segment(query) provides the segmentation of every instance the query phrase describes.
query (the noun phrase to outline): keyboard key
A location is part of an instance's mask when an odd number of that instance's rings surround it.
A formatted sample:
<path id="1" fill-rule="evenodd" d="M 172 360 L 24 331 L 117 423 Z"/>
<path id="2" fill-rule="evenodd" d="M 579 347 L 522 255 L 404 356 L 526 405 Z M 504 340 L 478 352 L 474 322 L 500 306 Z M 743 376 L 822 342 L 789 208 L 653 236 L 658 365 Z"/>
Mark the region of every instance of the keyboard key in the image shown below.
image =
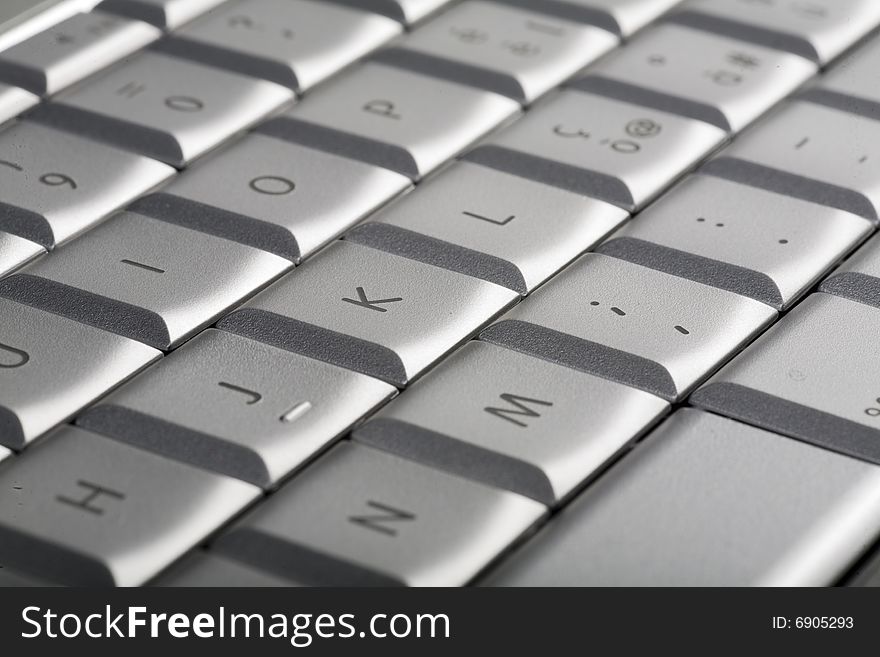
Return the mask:
<path id="1" fill-rule="evenodd" d="M 396 393 L 392 386 L 359 374 L 220 331 L 208 329 L 144 374 L 77 418 L 78 426 L 190 464 L 267 488 L 299 466 Z"/>
<path id="2" fill-rule="evenodd" d="M 692 404 L 828 449 L 880 464 L 880 387 L 876 378 L 880 365 L 880 353 L 875 349 L 880 309 L 827 294 L 814 294 L 797 306 L 782 320 L 691 397 Z"/>
<path id="3" fill-rule="evenodd" d="M 250 78 L 154 52 L 146 52 L 137 55 L 82 85 L 58 96 L 53 103 L 44 104 L 31 116 L 35 119 L 147 155 L 179 167 L 218 145 L 235 133 L 246 128 L 294 97 L 291 91 L 273 83 Z"/>
<path id="4" fill-rule="evenodd" d="M 722 142 L 726 135 L 721 129 L 702 122 L 578 91 L 566 91 L 531 112 L 524 118 L 464 157 L 468 160 L 612 203 L 628 210 L 639 209 Z"/>
<path id="5" fill-rule="evenodd" d="M 457 0 L 329 0 L 335 4 L 350 6 L 355 8 L 369 11 L 392 18 L 407 25 L 411 25 L 424 19 L 432 13 Z"/>
<path id="6" fill-rule="evenodd" d="M 242 563 L 211 553 L 199 551 L 192 554 L 174 566 L 153 583 L 153 586 L 166 587 L 289 587 L 298 585 L 293 582 Z"/>
<path id="7" fill-rule="evenodd" d="M 161 356 L 161 352 L 136 342 L 50 313 L 0 298 L 0 443 L 15 449 L 20 449 L 56 425 L 66 420 Z"/>
<path id="8" fill-rule="evenodd" d="M 296 262 L 309 256 L 345 230 L 409 187 L 412 181 L 402 175 L 360 162 L 259 135 L 250 135 L 192 167 L 160 192 L 142 200 L 130 208 L 139 212 L 172 221 L 182 217 L 194 227 L 209 226 L 215 231 L 226 228 L 230 237 Z"/>
<path id="9" fill-rule="evenodd" d="M 40 254 L 45 252 L 43 248 L 33 242 L 21 238 L 7 233 L 0 232 L 0 278 L 14 270 L 36 257 Z"/>
<path id="10" fill-rule="evenodd" d="M 22 89 L 4 84 L 0 82 L 0 124 L 15 117 L 21 113 L 37 104 L 40 100 L 38 96 Z"/>
<path id="11" fill-rule="evenodd" d="M 869 43 L 841 62 L 819 79 L 817 85 L 803 94 L 811 100 L 880 121 L 880 87 L 876 80 L 877 63 L 880 59 L 880 39 L 874 37 Z"/>
<path id="12" fill-rule="evenodd" d="M 717 158 L 703 168 L 707 172 L 848 211 L 876 222 L 880 205 L 880 168 L 876 165 L 880 157 L 880 122 L 808 102 L 796 102 L 788 105 L 739 138 Z"/>
<path id="13" fill-rule="evenodd" d="M 575 83 L 578 88 L 614 96 L 626 100 L 711 123 L 727 131 L 738 132 L 817 72 L 816 64 L 799 56 L 668 23 L 648 31 L 589 71 L 588 76 Z"/>
<path id="14" fill-rule="evenodd" d="M 693 176 L 645 211 L 596 250 L 655 269 L 741 294 L 766 303 L 779 310 L 786 309 L 872 231 L 870 222 L 850 213 L 709 176 Z"/>
<path id="15" fill-rule="evenodd" d="M 837 271 L 822 283 L 820 289 L 825 292 L 875 306 L 880 308 L 880 241 L 876 237 L 864 246 Z"/>
<path id="16" fill-rule="evenodd" d="M 488 168 L 461 162 L 419 186 L 418 191 L 403 198 L 383 211 L 371 222 L 359 225 L 346 235 L 346 239 L 483 279 L 526 294 L 546 280 L 578 255 L 590 248 L 627 218 L 627 213 L 615 206 Z"/>
<path id="17" fill-rule="evenodd" d="M 792 52 L 809 58 L 821 64 L 826 64 L 880 24 L 880 5 L 874 0 L 692 0 L 681 6 L 682 12 L 672 15 L 672 20 L 695 27 L 752 41 Z"/>
<path id="18" fill-rule="evenodd" d="M 212 322 L 225 311 L 291 267 L 289 261 L 247 246 L 137 214 L 125 212 L 120 214 L 48 258 L 44 258 L 23 272 L 14 274 L 0 281 L 0 295 L 125 336 L 163 350 L 174 348 Z"/>
<path id="19" fill-rule="evenodd" d="M 572 20 L 593 24 L 626 38 L 677 4 L 681 0 L 501 0 L 503 2 Z"/>
<path id="20" fill-rule="evenodd" d="M 285 115 L 262 127 L 262 132 L 396 171 L 415 179 L 419 179 L 453 157 L 480 137 L 517 112 L 519 105 L 507 98 L 461 85 L 374 63 L 368 63 L 340 76 Z"/>
<path id="21" fill-rule="evenodd" d="M 830 586 L 875 538 L 880 510 L 880 468 L 693 409 L 684 408 L 560 515 L 486 581 L 491 586 Z"/>
<path id="22" fill-rule="evenodd" d="M 356 440 L 439 469 L 529 497 L 553 507 L 639 436 L 670 408 L 666 402 L 650 394 L 482 342 L 470 342 L 431 373 L 426 378 L 353 433 Z"/>
<path id="23" fill-rule="evenodd" d="M 368 585 L 451 586 L 465 584 L 543 515 L 546 508 L 530 499 L 460 479 L 367 447 L 345 443 L 337 447 L 216 541 L 215 548 L 222 554 L 309 585 Z"/>
<path id="24" fill-rule="evenodd" d="M 58 583 L 82 586 L 135 586 L 144 583 L 258 497 L 259 489 L 239 481 L 192 468 L 73 427 L 63 427 L 0 472 L 0 560 L 23 571 L 39 573 Z"/>
<path id="25" fill-rule="evenodd" d="M 401 32 L 400 24 L 388 18 L 331 4 L 307 0 L 245 0 L 224 5 L 176 32 L 173 38 L 159 44 L 163 51 L 274 82 L 298 91 L 308 89 L 380 46 Z"/>
<path id="26" fill-rule="evenodd" d="M 399 43 L 397 48 L 379 53 L 380 61 L 384 61 L 505 95 L 522 103 L 530 103 L 615 46 L 619 40 L 606 30 L 491 2 L 475 0 L 457 6 L 428 23 Z"/>
<path id="27" fill-rule="evenodd" d="M 37 243 L 50 250 L 87 230 L 112 212 L 153 188 L 174 174 L 174 169 L 161 163 L 36 123 L 23 122 L 14 124 L 0 134 L 0 229 Z"/>
<path id="28" fill-rule="evenodd" d="M 774 319 L 777 313 L 766 305 L 739 295 L 599 254 L 587 254 L 481 334 L 481 339 L 652 393 L 672 402 L 683 397 L 707 375 Z"/>
<path id="29" fill-rule="evenodd" d="M 144 21 L 161 28 L 170 30 L 174 29 L 226 1 L 227 0 L 105 0 L 98 5 L 99 10 L 113 13 Z"/>
<path id="30" fill-rule="evenodd" d="M 400 387 L 404 386 L 512 303 L 518 297 L 514 292 L 488 282 L 348 242 L 342 241 L 334 244 L 291 276 L 283 279 L 219 322 L 218 327 L 290 351 L 366 374 Z"/>
<path id="31" fill-rule="evenodd" d="M 34 36 L 0 53 L 0 76 L 4 81 L 24 88 L 38 95 L 53 94 L 74 83 L 133 53 L 158 38 L 162 33 L 154 27 L 145 23 L 98 12 L 77 14 Z"/>

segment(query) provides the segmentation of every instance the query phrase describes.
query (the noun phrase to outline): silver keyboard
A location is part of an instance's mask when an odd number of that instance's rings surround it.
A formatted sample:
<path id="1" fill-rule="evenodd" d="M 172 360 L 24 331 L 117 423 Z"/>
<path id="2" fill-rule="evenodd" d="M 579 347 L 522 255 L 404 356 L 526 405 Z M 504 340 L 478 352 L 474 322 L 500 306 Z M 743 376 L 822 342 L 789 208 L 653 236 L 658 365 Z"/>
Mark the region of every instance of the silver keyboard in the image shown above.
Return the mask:
<path id="1" fill-rule="evenodd" d="M 0 452 L 0 585 L 226 586 L 880 585 L 880 562 L 871 553 L 880 534 L 880 257 L 880 85 L 880 1 L 862 0 L 107 0 L 0 52 Z"/>

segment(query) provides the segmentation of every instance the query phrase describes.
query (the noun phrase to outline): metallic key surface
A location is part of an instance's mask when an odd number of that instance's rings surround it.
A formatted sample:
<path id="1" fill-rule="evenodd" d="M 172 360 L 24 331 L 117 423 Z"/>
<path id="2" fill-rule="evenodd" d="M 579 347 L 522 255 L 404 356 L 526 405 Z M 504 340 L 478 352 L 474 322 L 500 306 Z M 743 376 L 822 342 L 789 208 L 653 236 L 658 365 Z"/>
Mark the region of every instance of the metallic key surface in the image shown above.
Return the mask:
<path id="1" fill-rule="evenodd" d="M 351 8 L 309 0 L 246 0 L 222 6 L 174 33 L 174 38 L 160 45 L 163 50 L 287 86 L 297 91 L 306 90 L 379 47 L 402 31 L 401 25 L 394 20 Z"/>
<path id="2" fill-rule="evenodd" d="M 819 292 L 807 298 L 692 396 L 691 402 L 698 406 L 842 453 L 880 464 L 880 391 L 877 379 L 880 357 L 875 348 L 880 308 Z"/>
<path id="3" fill-rule="evenodd" d="M 277 576 L 240 562 L 212 553 L 201 551 L 196 551 L 171 568 L 168 572 L 162 574 L 152 585 L 162 587 L 286 587 L 296 586 L 295 582 Z"/>
<path id="4" fill-rule="evenodd" d="M 693 409 L 680 410 L 655 433 L 486 580 L 486 584 L 509 586 L 814 586 L 831 585 L 874 540 L 880 518 L 880 467 Z"/>
<path id="5" fill-rule="evenodd" d="M 296 262 L 311 255 L 339 234 L 409 187 L 412 182 L 404 176 L 381 168 L 254 133 L 192 167 L 171 184 L 163 188 L 160 195 L 138 206 L 140 211 L 166 218 L 185 217 L 194 225 L 228 223 L 231 227 L 242 229 L 240 238 L 257 247 Z M 177 203 L 177 197 L 194 203 Z"/>
<path id="6" fill-rule="evenodd" d="M 4 122 L 15 117 L 21 113 L 39 103 L 39 96 L 20 88 L 0 83 L 0 122 Z"/>
<path id="7" fill-rule="evenodd" d="M 266 290 L 218 323 L 220 328 L 375 377 L 399 387 L 403 387 L 511 304 L 519 296 L 512 291 L 492 283 L 348 242 L 336 242 L 319 256 Z"/>
<path id="8" fill-rule="evenodd" d="M 614 235 L 599 248 L 600 252 L 738 293 L 767 303 L 777 309 L 788 308 L 871 231 L 871 223 L 862 218 L 844 211 L 710 176 L 692 176 Z"/>
<path id="9" fill-rule="evenodd" d="M 183 166 L 292 100 L 293 92 L 272 82 L 259 80 L 148 50 L 133 56 L 90 80 L 57 96 L 54 103 L 43 105 L 34 115 L 35 119 L 146 155 L 178 167 Z"/>
<path id="10" fill-rule="evenodd" d="M 681 5 L 682 15 L 673 14 L 671 18 L 701 28 L 729 34 L 800 54 L 825 65 L 880 23 L 880 5 L 872 0 L 810 0 L 806 2 L 778 2 L 730 0 L 692 0 Z"/>
<path id="11" fill-rule="evenodd" d="M 880 39 L 874 37 L 865 45 L 860 47 L 842 61 L 839 62 L 810 89 L 806 92 L 814 102 L 821 102 L 880 120 L 880 91 L 875 83 L 876 63 L 880 57 Z"/>
<path id="12" fill-rule="evenodd" d="M 530 499 L 445 474 L 365 446 L 342 443 L 217 540 L 215 547 L 220 553 L 310 585 L 371 585 L 449 586 L 465 584 L 543 515 L 546 508 Z"/>
<path id="13" fill-rule="evenodd" d="M 302 464 L 397 392 L 392 386 L 366 376 L 224 332 L 212 330 L 205 331 L 146 373 L 77 418 L 79 426 L 199 467 L 241 479 L 267 488 Z"/>
<path id="14" fill-rule="evenodd" d="M 527 177 L 618 205 L 630 211 L 642 207 L 722 142 L 726 136 L 721 129 L 702 122 L 579 91 L 567 90 L 552 98 L 466 156 L 467 160 Z"/>
<path id="15" fill-rule="evenodd" d="M 85 586 L 136 586 L 144 583 L 260 495 L 258 488 L 233 479 L 204 472 L 70 426 L 61 428 L 0 472 L 0 561 L 26 572 L 37 572 L 58 583 Z"/>
<path id="16" fill-rule="evenodd" d="M 19 450 L 56 425 L 63 422 L 89 404 L 161 356 L 160 352 L 137 342 L 39 310 L 0 298 L 0 443 Z"/>
<path id="17" fill-rule="evenodd" d="M 650 29 L 588 71 L 587 76 L 577 83 L 581 89 L 601 91 L 644 104 L 705 121 L 732 132 L 737 132 L 757 118 L 817 72 L 816 64 L 802 57 L 718 35 L 667 23 Z"/>
<path id="18" fill-rule="evenodd" d="M 752 182 L 778 191 L 849 211 L 877 222 L 880 205 L 880 168 L 876 165 L 880 157 L 880 122 L 810 102 L 790 102 L 738 139 L 706 167 L 709 172 L 745 182 Z"/>
<path id="19" fill-rule="evenodd" d="M 759 332 L 776 317 L 776 312 L 767 305 L 739 295 L 600 254 L 587 254 L 481 334 L 481 339 L 531 354 L 650 392 L 670 401 L 679 399 Z"/>
<path id="20" fill-rule="evenodd" d="M 173 168 L 159 162 L 72 134 L 35 123 L 24 121 L 12 125 L 0 133 L 0 228 L 50 249 L 69 240 L 96 224 L 112 212 L 160 184 L 175 174 Z"/>
<path id="21" fill-rule="evenodd" d="M 449 472 L 521 494 L 553 507 L 621 450 L 645 432 L 670 406 L 653 395 L 503 348 L 477 341 L 469 343 L 353 433 L 355 440 Z"/>
<path id="22" fill-rule="evenodd" d="M 395 45 L 401 49 L 394 58 L 404 65 L 418 66 L 426 72 L 471 84 L 476 87 L 495 91 L 524 103 L 530 103 L 615 46 L 619 40 L 608 31 L 571 21 L 494 2 L 475 0 L 457 6 L 425 24 L 412 34 Z"/>
<path id="23" fill-rule="evenodd" d="M 291 263 L 283 258 L 234 242 L 133 213 L 119 213 L 90 233 L 30 267 L 0 281 L 0 295 L 19 300 L 145 343 L 162 350 L 171 349 L 215 320 L 225 311 L 291 267 Z"/>
<path id="24" fill-rule="evenodd" d="M 27 89 L 37 95 L 50 95 L 94 73 L 156 40 L 161 34 L 160 30 L 146 23 L 99 12 L 77 14 L 30 38 L 0 53 L 0 79 Z"/>
<path id="25" fill-rule="evenodd" d="M 558 14 L 588 23 L 598 25 L 617 34 L 627 37 L 657 18 L 680 2 L 680 0 L 506 0 L 521 6 L 526 6 L 537 11 Z"/>
<path id="26" fill-rule="evenodd" d="M 303 143 L 382 166 L 416 179 L 432 171 L 517 112 L 520 106 L 511 99 L 458 84 L 375 63 L 367 63 L 344 73 L 290 111 L 285 117 L 295 120 L 286 130 Z"/>
<path id="27" fill-rule="evenodd" d="M 578 255 L 590 248 L 627 218 L 626 211 L 609 204 L 492 169 L 462 162 L 424 183 L 413 193 L 392 204 L 373 217 L 375 221 L 362 224 L 348 233 L 347 239 L 478 277 L 526 294 L 545 281 Z"/>

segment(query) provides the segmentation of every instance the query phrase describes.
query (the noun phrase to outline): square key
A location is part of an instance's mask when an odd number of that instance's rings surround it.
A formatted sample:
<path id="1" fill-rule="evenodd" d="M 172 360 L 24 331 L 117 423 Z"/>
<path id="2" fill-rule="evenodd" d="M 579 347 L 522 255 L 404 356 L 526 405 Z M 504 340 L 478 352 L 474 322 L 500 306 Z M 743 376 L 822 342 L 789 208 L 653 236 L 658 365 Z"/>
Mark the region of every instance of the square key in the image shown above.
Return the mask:
<path id="1" fill-rule="evenodd" d="M 5 296 L 139 341 L 162 350 L 172 349 L 215 320 L 228 309 L 291 267 L 287 260 L 245 245 L 130 212 L 118 215 L 56 253 L 0 281 L 0 296 Z"/>
<path id="2" fill-rule="evenodd" d="M 526 295 L 577 256 L 589 249 L 628 217 L 626 211 L 609 204 L 503 172 L 465 162 L 459 162 L 419 186 L 416 192 L 405 196 L 376 215 L 375 220 L 361 224 L 347 234 L 346 239 L 497 283 Z"/>
<path id="3" fill-rule="evenodd" d="M 56 425 L 63 422 L 161 356 L 159 351 L 129 339 L 50 313 L 0 298 L 0 443 L 16 449 L 21 449 Z"/>
<path id="4" fill-rule="evenodd" d="M 37 243 L 49 250 L 72 239 L 101 221 L 108 215 L 174 175 L 174 169 L 157 161 L 73 134 L 28 121 L 14 123 L 0 133 L 0 229 Z"/>
<path id="5" fill-rule="evenodd" d="M 65 425 L 0 470 L 0 562 L 27 573 L 34 572 L 54 582 L 76 586 L 140 586 L 216 530 L 260 495 L 258 488 L 233 479 L 205 472 L 76 428 Z"/>
<path id="6" fill-rule="evenodd" d="M 586 254 L 480 335 L 481 339 L 653 393 L 669 401 L 678 401 L 719 365 L 726 360 L 776 318 L 776 311 L 763 303 L 732 293 L 601 254 Z"/>
<path id="7" fill-rule="evenodd" d="M 99 75 L 57 96 L 52 103 L 41 106 L 33 118 L 155 158 L 177 167 L 182 167 L 238 132 L 245 129 L 293 99 L 293 92 L 274 83 L 255 79 L 151 51 L 146 51 L 133 56 Z"/>
<path id="8" fill-rule="evenodd" d="M 258 134 L 251 134 L 192 166 L 158 194 L 143 200 L 132 209 L 149 215 L 192 222 L 192 226 L 228 224 L 252 245 L 295 262 L 310 256 L 341 233 L 411 186 L 411 181 L 400 174 L 369 164 Z"/>
<path id="9" fill-rule="evenodd" d="M 333 4 L 308 0 L 244 0 L 225 4 L 174 33 L 173 37 L 159 46 L 165 51 L 243 74 L 272 81 L 300 92 L 309 89 L 353 62 L 379 47 L 403 30 L 398 22 L 381 16 Z"/>
<path id="10" fill-rule="evenodd" d="M 282 279 L 218 323 L 219 328 L 375 377 L 402 388 L 517 299 L 517 294 L 499 285 L 346 241 L 334 244 L 289 276 Z"/>
<path id="11" fill-rule="evenodd" d="M 434 170 L 519 111 L 519 106 L 515 101 L 493 93 L 387 66 L 369 62 L 343 74 L 295 107 L 276 123 L 287 124 L 286 132 L 295 141 L 388 168 L 417 180 Z"/>
<path id="12" fill-rule="evenodd" d="M 461 479 L 362 445 L 343 442 L 216 540 L 214 550 L 226 556 L 309 585 L 376 586 L 463 586 L 545 514 L 545 507 L 530 499 Z"/>
<path id="13" fill-rule="evenodd" d="M 706 123 L 596 95 L 567 90 L 534 108 L 525 117 L 466 155 L 465 159 L 612 203 L 631 211 L 642 207 L 725 140 L 724 130 Z"/>

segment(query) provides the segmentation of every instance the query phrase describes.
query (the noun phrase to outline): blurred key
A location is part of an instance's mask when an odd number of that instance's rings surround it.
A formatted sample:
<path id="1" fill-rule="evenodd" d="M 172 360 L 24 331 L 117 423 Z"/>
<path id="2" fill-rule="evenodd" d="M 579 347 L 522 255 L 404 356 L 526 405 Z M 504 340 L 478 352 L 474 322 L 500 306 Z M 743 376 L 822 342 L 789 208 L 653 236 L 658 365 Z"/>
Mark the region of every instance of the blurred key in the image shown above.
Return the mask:
<path id="1" fill-rule="evenodd" d="M 0 79 L 40 95 L 54 94 L 64 88 L 98 71 L 145 46 L 159 37 L 162 33 L 150 24 L 98 12 L 77 14 L 34 36 L 0 53 Z"/>
<path id="2" fill-rule="evenodd" d="M 880 516 L 880 468 L 690 408 L 676 414 L 487 579 L 485 584 L 498 586 L 830 586 L 868 546 L 875 537 Z"/>
<path id="3" fill-rule="evenodd" d="M 334 244 L 290 276 L 279 281 L 218 323 L 218 327 L 281 348 L 372 376 L 402 388 L 512 303 L 518 296 L 512 291 L 488 282 L 342 240 Z"/>
<path id="4" fill-rule="evenodd" d="M 588 249 L 627 218 L 627 213 L 620 208 L 576 194 L 488 168 L 461 162 L 419 186 L 417 192 L 406 196 L 377 215 L 373 221 L 359 225 L 347 233 L 346 239 L 473 276 L 507 287 L 521 294 L 527 294 L 577 256 Z"/>
<path id="5" fill-rule="evenodd" d="M 880 122 L 808 102 L 791 102 L 738 139 L 718 157 L 703 167 L 705 172 L 852 212 L 876 222 L 880 205 Z"/>
<path id="6" fill-rule="evenodd" d="M 287 587 L 296 586 L 295 582 L 210 552 L 197 551 L 187 557 L 159 577 L 152 585 L 160 587 Z"/>
<path id="7" fill-rule="evenodd" d="M 400 174 L 357 161 L 253 133 L 190 168 L 160 192 L 139 201 L 130 209 L 171 221 L 182 221 L 194 227 L 208 227 L 215 232 L 224 230 L 235 239 L 296 262 L 311 255 L 335 237 L 411 185 L 411 181 Z"/>
<path id="8" fill-rule="evenodd" d="M 21 272 L 0 280 L 1 295 L 134 339 L 164 351 L 173 348 L 212 322 L 225 311 L 291 267 L 290 261 L 238 243 L 133 213 L 119 214 L 70 245 Z"/>
<path id="9" fill-rule="evenodd" d="M 670 407 L 666 402 L 650 394 L 483 342 L 470 342 L 415 386 L 354 432 L 353 439 L 433 467 L 524 495 L 552 507 L 642 434 Z"/>
<path id="10" fill-rule="evenodd" d="M 363 446 L 343 443 L 218 539 L 214 546 L 219 553 L 310 585 L 386 586 L 391 585 L 428 586 L 453 586 L 465 584 L 544 514 L 545 507 L 533 501 L 506 491 L 494 490 Z"/>
<path id="11" fill-rule="evenodd" d="M 172 168 L 159 162 L 32 122 L 19 122 L 0 132 L 0 229 L 37 243 L 50 250 L 76 236 L 97 223 L 113 211 L 160 184 L 175 173 Z"/>
<path id="12" fill-rule="evenodd" d="M 768 306 L 748 298 L 604 255 L 586 254 L 480 335 L 481 339 L 646 391 L 670 401 L 678 400 L 774 319 L 777 313 Z"/>
<path id="13" fill-rule="evenodd" d="M 83 586 L 134 586 L 143 584 L 259 496 L 259 489 L 245 483 L 192 468 L 73 427 L 63 427 L 0 472 L 0 561 L 27 572 L 38 572 L 59 583 Z"/>
<path id="14" fill-rule="evenodd" d="M 0 232 L 0 278 L 14 270 L 36 257 L 40 254 L 46 251 L 34 242 L 6 233 Z"/>
<path id="15" fill-rule="evenodd" d="M 2 461 L 12 455 L 11 454 L 11 453 L 7 448 L 0 446 L 0 461 Z"/>
<path id="16" fill-rule="evenodd" d="M 776 325 L 690 397 L 694 405 L 835 451 L 880 464 L 880 387 L 876 378 L 880 367 L 880 353 L 875 349 L 880 309 L 828 294 L 814 294 L 797 306 Z"/>
<path id="17" fill-rule="evenodd" d="M 401 32 L 401 25 L 395 21 L 373 14 L 312 0 L 244 0 L 226 4 L 174 33 L 173 37 L 159 44 L 161 50 L 240 73 L 269 80 L 298 91 L 306 90 L 377 48 Z"/>
<path id="18" fill-rule="evenodd" d="M 710 176 L 693 176 L 645 211 L 596 250 L 655 269 L 741 294 L 766 303 L 779 310 L 786 309 L 817 282 L 824 274 L 871 232 L 871 222 L 847 212 Z"/>
<path id="19" fill-rule="evenodd" d="M 672 24 L 657 26 L 640 35 L 629 44 L 594 67 L 574 85 L 583 90 L 609 94 L 622 99 L 708 122 L 728 131 L 738 132 L 817 72 L 816 64 L 799 56 Z"/>
<path id="20" fill-rule="evenodd" d="M 31 307 L 0 298 L 0 443 L 19 450 L 59 423 L 63 422 L 161 356 L 160 352 L 137 342 Z"/>
<path id="21" fill-rule="evenodd" d="M 407 25 L 411 25 L 424 19 L 432 13 L 457 0 L 328 0 L 332 3 L 369 11 L 392 18 Z"/>
<path id="22" fill-rule="evenodd" d="M 672 14 L 672 20 L 695 27 L 759 43 L 805 56 L 821 64 L 825 64 L 845 50 L 880 23 L 880 4 L 873 0 L 691 0 L 681 6 L 681 12 Z"/>
<path id="23" fill-rule="evenodd" d="M 880 38 L 875 37 L 844 60 L 838 63 L 827 73 L 818 80 L 816 85 L 804 93 L 810 100 L 855 113 L 880 121 L 880 85 L 877 80 L 877 64 L 880 59 Z"/>
<path id="24" fill-rule="evenodd" d="M 523 103 L 530 103 L 615 46 L 618 39 L 605 30 L 492 2 L 475 0 L 457 6 L 428 23 L 397 44 L 396 48 L 379 53 L 380 60 L 412 68 L 418 71 L 499 93 Z"/>
<path id="25" fill-rule="evenodd" d="M 32 93 L 19 88 L 0 83 L 0 123 L 4 122 L 15 117 L 21 113 L 35 105 L 40 101 L 39 97 Z"/>
<path id="26" fill-rule="evenodd" d="M 393 170 L 417 180 L 456 155 L 476 140 L 518 111 L 519 105 L 513 101 L 496 94 L 374 63 L 367 63 L 343 74 L 282 117 L 262 126 L 262 132 Z"/>
<path id="27" fill-rule="evenodd" d="M 98 5 L 99 10 L 113 13 L 144 21 L 163 29 L 172 30 L 226 1 L 227 0 L 105 0 Z"/>
<path id="28" fill-rule="evenodd" d="M 724 131 L 706 123 L 595 95 L 570 90 L 563 92 L 533 110 L 525 117 L 465 156 L 467 160 L 609 202 L 629 210 L 639 209 L 726 139 Z"/>
<path id="29" fill-rule="evenodd" d="M 392 386 L 366 376 L 224 332 L 208 329 L 144 374 L 77 418 L 78 426 L 193 465 L 267 488 L 299 466 L 397 392 Z"/>
<path id="30" fill-rule="evenodd" d="M 41 106 L 32 118 L 87 136 L 147 155 L 176 166 L 181 167 L 257 121 L 293 98 L 291 91 L 278 85 L 150 51 L 138 54 L 83 84 L 56 97 L 53 102 Z"/>
<path id="31" fill-rule="evenodd" d="M 880 308 L 880 239 L 875 237 L 862 248 L 822 283 L 820 289 L 825 292 L 875 306 Z"/>
<path id="32" fill-rule="evenodd" d="M 499 0 L 499 1 L 567 19 L 596 25 L 627 38 L 677 4 L 681 0 Z"/>

